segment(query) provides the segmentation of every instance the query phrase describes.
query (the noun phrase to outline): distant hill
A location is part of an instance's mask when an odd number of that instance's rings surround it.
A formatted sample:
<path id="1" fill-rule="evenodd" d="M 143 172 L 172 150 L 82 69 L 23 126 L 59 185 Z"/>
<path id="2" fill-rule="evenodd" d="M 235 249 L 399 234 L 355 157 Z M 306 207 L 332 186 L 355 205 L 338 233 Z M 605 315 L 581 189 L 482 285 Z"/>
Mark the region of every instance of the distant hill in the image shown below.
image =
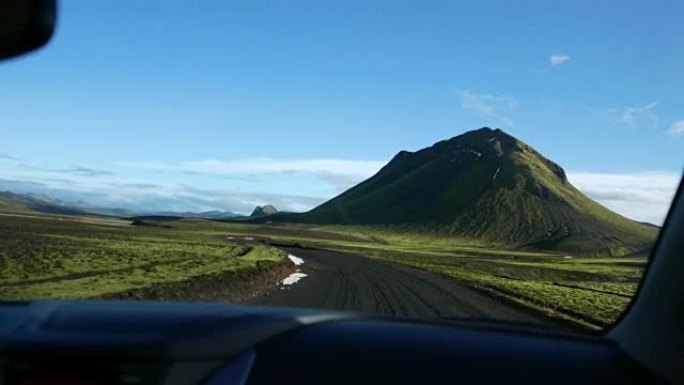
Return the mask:
<path id="1" fill-rule="evenodd" d="M 74 208 L 93 215 L 112 217 L 118 217 L 122 218 L 136 215 L 137 211 L 125 209 L 119 208 L 112 208 L 100 207 L 88 205 L 77 205 L 79 204 L 73 206 Z"/>
<path id="2" fill-rule="evenodd" d="M 126 218 L 137 217 L 163 217 L 219 219 L 226 219 L 240 217 L 240 215 L 227 211 L 214 210 L 199 212 L 178 212 L 174 211 L 142 212 L 127 209 L 117 208 L 108 208 L 89 205 L 82 202 L 66 203 L 56 200 L 44 195 L 20 194 L 9 192 L 0 192 L 0 212 L 13 213 L 44 213 L 66 215 L 90 215 L 114 217 Z"/>
<path id="3" fill-rule="evenodd" d="M 646 226 L 660 230 L 661 228 L 662 227 L 649 222 L 637 222 Z"/>
<path id="4" fill-rule="evenodd" d="M 273 205 L 267 204 L 268 205 L 260 206 L 256 206 L 252 213 L 251 212 L 250 217 L 259 217 L 277 214 L 279 212 Z"/>
<path id="5" fill-rule="evenodd" d="M 194 218 L 217 219 L 226 219 L 239 217 L 240 215 L 229 211 L 211 210 L 212 211 L 194 212 L 187 212 L 165 211 L 148 212 L 137 216 L 143 217 L 171 217 Z"/>
<path id="6" fill-rule="evenodd" d="M 619 255 L 633 253 L 651 246 L 657 233 L 657 228 L 636 222 L 611 211 L 592 200 L 575 188 L 567 179 L 564 170 L 526 144 L 498 129 L 482 128 L 438 143 L 416 152 L 401 151 L 374 176 L 306 213 L 283 216 L 278 220 L 325 224 L 383 225 L 476 238 L 510 247 L 524 247 Z"/>
<path id="7" fill-rule="evenodd" d="M 88 213 L 86 212 L 61 203 L 42 196 L 36 196 L 25 194 L 18 194 L 10 192 L 0 192 L 0 212 L 21 213 L 34 213 L 38 212 L 43 213 L 67 215 L 80 215 Z"/>

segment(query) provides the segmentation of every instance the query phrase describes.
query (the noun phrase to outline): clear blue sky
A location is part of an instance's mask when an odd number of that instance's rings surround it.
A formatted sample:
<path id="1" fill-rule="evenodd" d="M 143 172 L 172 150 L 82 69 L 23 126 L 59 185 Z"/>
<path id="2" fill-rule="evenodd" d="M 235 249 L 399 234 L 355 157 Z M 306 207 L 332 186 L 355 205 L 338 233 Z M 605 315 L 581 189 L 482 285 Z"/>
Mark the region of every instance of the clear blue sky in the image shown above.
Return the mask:
<path id="1" fill-rule="evenodd" d="M 304 1 L 103 1 L 61 0 L 59 26 L 51 44 L 40 52 L 0 64 L 0 189 L 49 194 L 67 200 L 81 199 L 92 204 L 137 208 L 193 210 L 216 208 L 247 212 L 254 203 L 273 203 L 287 209 L 304 210 L 364 179 L 400 150 L 415 150 L 481 126 L 499 127 L 527 142 L 570 172 L 572 181 L 594 198 L 628 216 L 659 222 L 681 171 L 684 151 L 684 40 L 681 26 L 684 4 L 680 1 Z"/>

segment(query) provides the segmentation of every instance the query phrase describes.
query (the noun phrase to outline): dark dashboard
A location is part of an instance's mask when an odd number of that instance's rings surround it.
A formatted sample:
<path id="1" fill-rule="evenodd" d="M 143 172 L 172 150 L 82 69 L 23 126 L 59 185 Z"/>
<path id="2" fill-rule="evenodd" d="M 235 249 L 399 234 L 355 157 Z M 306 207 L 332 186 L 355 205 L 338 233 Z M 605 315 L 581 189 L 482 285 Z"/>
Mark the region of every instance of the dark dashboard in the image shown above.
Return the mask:
<path id="1" fill-rule="evenodd" d="M 4 303 L 0 309 L 0 365 L 4 384 L 15 385 L 196 384 L 366 384 L 492 384 L 496 383 L 557 384 L 599 383 L 604 384 L 656 384 L 662 381 L 627 356 L 612 342 L 601 337 L 567 335 L 525 328 L 482 326 L 472 323 L 430 323 L 383 319 L 350 313 L 235 306 L 231 305 L 146 302 L 38 302 Z"/>

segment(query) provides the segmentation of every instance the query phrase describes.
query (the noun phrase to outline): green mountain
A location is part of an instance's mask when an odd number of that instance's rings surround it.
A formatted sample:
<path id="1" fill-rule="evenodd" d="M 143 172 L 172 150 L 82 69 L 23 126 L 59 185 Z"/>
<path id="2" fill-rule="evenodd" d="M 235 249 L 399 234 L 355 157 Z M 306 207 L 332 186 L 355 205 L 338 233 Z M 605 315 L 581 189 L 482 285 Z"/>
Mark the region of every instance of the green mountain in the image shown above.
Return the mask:
<path id="1" fill-rule="evenodd" d="M 416 152 L 401 151 L 374 176 L 308 212 L 281 218 L 290 221 L 325 224 L 383 225 L 475 238 L 509 247 L 524 247 L 619 255 L 627 254 L 651 247 L 658 230 L 626 218 L 593 201 L 570 184 L 563 169 L 521 141 L 498 129 L 481 128 L 439 143 Z"/>

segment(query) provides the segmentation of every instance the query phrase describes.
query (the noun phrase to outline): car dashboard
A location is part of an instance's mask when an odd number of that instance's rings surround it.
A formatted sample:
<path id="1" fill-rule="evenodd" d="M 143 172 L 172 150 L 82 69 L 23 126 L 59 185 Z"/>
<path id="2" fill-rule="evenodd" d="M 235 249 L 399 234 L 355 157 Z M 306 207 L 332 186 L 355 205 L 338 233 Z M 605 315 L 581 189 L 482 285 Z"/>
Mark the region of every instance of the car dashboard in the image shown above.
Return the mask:
<path id="1" fill-rule="evenodd" d="M 157 385 L 310 384 L 496 384 L 504 383 L 555 384 L 599 383 L 604 384 L 657 384 L 663 381 L 629 357 L 613 342 L 602 337 L 558 333 L 543 329 L 504 327 L 465 322 L 430 322 L 388 319 L 367 315 L 329 311 L 164 302 L 36 301 L 32 302 L 4 302 L 0 307 L 0 385 L 126 385 L 153 384 Z"/>

